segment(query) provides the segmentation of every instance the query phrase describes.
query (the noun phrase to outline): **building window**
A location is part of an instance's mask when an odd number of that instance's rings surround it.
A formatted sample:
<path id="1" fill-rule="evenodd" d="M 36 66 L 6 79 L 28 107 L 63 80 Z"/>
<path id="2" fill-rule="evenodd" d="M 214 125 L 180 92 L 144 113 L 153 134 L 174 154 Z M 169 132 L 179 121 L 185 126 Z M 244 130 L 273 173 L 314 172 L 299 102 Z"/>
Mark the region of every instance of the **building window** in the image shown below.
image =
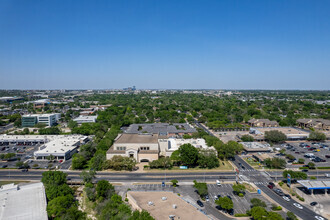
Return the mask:
<path id="1" fill-rule="evenodd" d="M 125 151 L 126 149 L 126 147 L 117 147 L 117 150 Z"/>
<path id="2" fill-rule="evenodd" d="M 150 150 L 150 147 L 142 147 L 139 149 L 144 150 Z"/>

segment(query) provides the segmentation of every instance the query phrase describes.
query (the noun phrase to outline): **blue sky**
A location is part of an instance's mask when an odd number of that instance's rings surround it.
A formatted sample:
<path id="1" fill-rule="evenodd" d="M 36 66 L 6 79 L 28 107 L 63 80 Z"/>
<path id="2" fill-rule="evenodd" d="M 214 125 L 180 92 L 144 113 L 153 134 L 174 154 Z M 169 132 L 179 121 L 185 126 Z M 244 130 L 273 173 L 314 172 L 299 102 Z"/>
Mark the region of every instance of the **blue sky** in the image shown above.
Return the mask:
<path id="1" fill-rule="evenodd" d="M 324 0 L 313 1 L 293 0 L 246 0 L 242 1 L 226 0 L 203 1 L 187 0 L 167 0 L 160 1 L 150 0 L 114 1 L 54 0 L 46 1 L 36 0 L 30 1 L 0 0 L 0 67 L 1 89 L 102 89 L 121 88 L 135 85 L 137 88 L 220 89 L 330 89 L 330 1 Z"/>

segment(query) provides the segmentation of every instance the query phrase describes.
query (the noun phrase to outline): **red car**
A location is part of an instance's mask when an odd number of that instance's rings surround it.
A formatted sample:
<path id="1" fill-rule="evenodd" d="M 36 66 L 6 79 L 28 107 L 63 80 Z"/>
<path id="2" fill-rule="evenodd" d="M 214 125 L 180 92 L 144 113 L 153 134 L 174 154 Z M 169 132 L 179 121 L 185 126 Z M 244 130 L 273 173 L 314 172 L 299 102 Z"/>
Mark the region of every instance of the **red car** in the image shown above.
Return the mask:
<path id="1" fill-rule="evenodd" d="M 62 161 L 64 160 L 59 160 L 60 163 L 64 162 Z"/>

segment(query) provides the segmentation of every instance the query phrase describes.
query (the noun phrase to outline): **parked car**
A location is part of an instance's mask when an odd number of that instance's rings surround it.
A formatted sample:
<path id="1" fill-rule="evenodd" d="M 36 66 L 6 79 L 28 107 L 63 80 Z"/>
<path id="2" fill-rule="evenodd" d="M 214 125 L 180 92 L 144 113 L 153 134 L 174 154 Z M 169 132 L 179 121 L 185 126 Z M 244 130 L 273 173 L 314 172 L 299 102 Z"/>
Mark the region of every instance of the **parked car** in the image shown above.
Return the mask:
<path id="1" fill-rule="evenodd" d="M 320 220 L 324 220 L 326 219 L 320 216 L 315 216 L 315 219 Z"/>
<path id="2" fill-rule="evenodd" d="M 310 205 L 313 206 L 317 205 L 319 203 L 315 202 L 311 202 Z"/>
<path id="3" fill-rule="evenodd" d="M 208 203 L 209 201 L 209 196 L 207 195 L 206 194 L 205 198 Z"/>
<path id="4" fill-rule="evenodd" d="M 326 158 L 330 158 L 330 155 L 325 155 Z"/>
<path id="5" fill-rule="evenodd" d="M 204 204 L 199 200 L 197 200 L 197 204 L 201 207 L 204 207 Z"/>

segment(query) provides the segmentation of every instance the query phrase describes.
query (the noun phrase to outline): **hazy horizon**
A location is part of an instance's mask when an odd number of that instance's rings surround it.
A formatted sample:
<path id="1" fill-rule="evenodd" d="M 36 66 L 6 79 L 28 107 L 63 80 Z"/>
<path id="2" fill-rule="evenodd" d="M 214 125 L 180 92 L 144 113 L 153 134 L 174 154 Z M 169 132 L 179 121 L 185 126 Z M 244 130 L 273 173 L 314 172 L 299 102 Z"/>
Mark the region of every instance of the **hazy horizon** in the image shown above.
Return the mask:
<path id="1" fill-rule="evenodd" d="M 139 89 L 219 89 L 242 90 L 330 90 L 330 1 L 324 1 L 187 1 L 131 1 L 40 1 L 5 0 L 0 2 L 0 76 L 2 83 L 0 89 L 30 89 L 34 90 L 63 89 L 120 89 L 134 85 Z"/>

